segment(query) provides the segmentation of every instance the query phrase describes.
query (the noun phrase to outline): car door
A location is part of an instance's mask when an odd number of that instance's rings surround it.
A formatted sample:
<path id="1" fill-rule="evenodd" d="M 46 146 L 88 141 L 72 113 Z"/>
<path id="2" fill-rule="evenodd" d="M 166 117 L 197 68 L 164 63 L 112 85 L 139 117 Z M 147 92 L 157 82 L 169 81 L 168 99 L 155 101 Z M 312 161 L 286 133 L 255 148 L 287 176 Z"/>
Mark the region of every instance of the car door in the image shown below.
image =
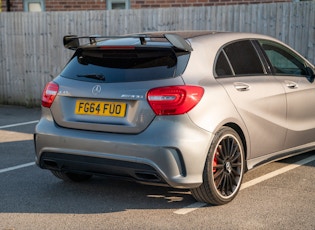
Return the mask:
<path id="1" fill-rule="evenodd" d="M 284 144 L 286 132 L 286 101 L 284 88 L 275 78 L 272 74 L 268 74 L 264 67 L 256 49 L 255 48 L 252 41 L 248 40 L 242 40 L 229 44 L 223 48 L 217 58 L 215 69 L 217 81 L 223 86 L 229 95 L 246 126 L 250 137 L 250 143 L 246 143 L 250 149 L 248 159 L 251 159 L 282 150 Z"/>
<path id="2" fill-rule="evenodd" d="M 315 87 L 313 71 L 310 65 L 305 60 L 292 50 L 285 46 L 275 42 L 263 40 L 259 41 L 259 42 L 269 60 L 271 66 L 276 78 L 283 86 L 286 92 L 287 98 L 287 127 L 288 129 L 285 143 L 285 147 L 288 148 L 305 145 L 315 141 Z"/>

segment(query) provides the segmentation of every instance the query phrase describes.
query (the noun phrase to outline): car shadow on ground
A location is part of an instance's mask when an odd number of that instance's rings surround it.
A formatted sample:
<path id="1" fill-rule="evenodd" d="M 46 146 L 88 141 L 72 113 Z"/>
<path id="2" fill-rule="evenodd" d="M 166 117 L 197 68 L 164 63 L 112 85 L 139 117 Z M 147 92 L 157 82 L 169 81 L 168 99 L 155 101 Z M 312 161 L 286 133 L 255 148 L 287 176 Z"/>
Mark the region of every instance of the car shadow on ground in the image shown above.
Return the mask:
<path id="1" fill-rule="evenodd" d="M 131 209 L 179 209 L 196 202 L 188 190 L 175 189 L 167 187 L 154 186 L 144 185 L 133 182 L 116 180 L 100 177 L 93 177 L 89 182 L 78 183 L 64 182 L 54 177 L 49 171 L 38 169 L 36 165 L 28 168 L 23 169 L 9 173 L 0 177 L 0 182 L 6 183 L 6 187 L 2 196 L 3 198 L 0 207 L 0 213 L 61 213 L 84 214 L 106 213 L 119 212 Z"/>

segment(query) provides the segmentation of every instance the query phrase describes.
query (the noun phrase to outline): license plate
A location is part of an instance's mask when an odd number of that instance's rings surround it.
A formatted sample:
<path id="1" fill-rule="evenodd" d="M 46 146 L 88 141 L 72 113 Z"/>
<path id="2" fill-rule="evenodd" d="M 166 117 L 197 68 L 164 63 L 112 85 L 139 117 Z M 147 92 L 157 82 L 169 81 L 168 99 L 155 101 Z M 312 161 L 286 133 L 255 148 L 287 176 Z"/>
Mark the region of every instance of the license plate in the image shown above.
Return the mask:
<path id="1" fill-rule="evenodd" d="M 77 100 L 76 103 L 75 110 L 75 114 L 82 115 L 94 115 L 103 116 L 120 117 L 124 117 L 126 113 L 126 103 L 114 102 L 99 101 L 95 101 Z"/>

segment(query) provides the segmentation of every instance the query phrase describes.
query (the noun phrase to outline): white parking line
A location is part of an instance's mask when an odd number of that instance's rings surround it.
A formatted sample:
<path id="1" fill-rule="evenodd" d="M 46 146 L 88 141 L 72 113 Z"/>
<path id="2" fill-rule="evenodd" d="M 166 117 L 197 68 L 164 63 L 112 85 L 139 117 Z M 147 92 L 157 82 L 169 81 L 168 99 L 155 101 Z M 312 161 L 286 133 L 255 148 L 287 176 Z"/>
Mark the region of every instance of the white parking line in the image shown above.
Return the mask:
<path id="1" fill-rule="evenodd" d="M 0 169 L 0 173 L 3 173 L 19 169 L 32 166 L 35 165 L 35 162 L 29 162 L 31 163 L 27 163 L 15 166 L 2 169 Z M 0 126 L 0 129 L 4 129 L 7 128 L 20 126 L 24 125 L 33 124 L 39 122 L 39 120 L 36 120 L 32 121 L 19 123 L 8 125 Z"/>
<path id="2" fill-rule="evenodd" d="M 247 182 L 243 183 L 240 189 L 241 190 L 252 186 L 279 175 L 289 171 L 298 167 L 306 164 L 315 160 L 315 155 L 314 155 L 299 161 L 277 170 L 259 177 Z M 197 209 L 207 205 L 206 203 L 197 202 L 178 210 L 174 211 L 175 215 L 176 214 L 184 215 L 196 210 Z"/>
<path id="3" fill-rule="evenodd" d="M 298 167 L 306 164 L 315 160 L 315 155 L 314 155 L 291 164 L 285 167 L 279 169 L 275 171 L 269 173 L 257 178 L 242 184 L 241 189 L 241 190 L 252 186 L 257 184 L 261 182 L 266 180 L 284 173 L 289 171 Z"/>
<path id="4" fill-rule="evenodd" d="M 31 162 L 29 163 L 23 164 L 7 168 L 1 169 L 0 168 L 0 173 L 3 173 L 19 169 L 32 166 L 35 165 L 35 162 Z"/>
<path id="5" fill-rule="evenodd" d="M 202 207 L 208 205 L 205 203 L 201 202 L 198 202 L 194 203 L 183 208 L 179 209 L 173 212 L 176 214 L 184 215 L 196 210 Z"/>
<path id="6" fill-rule="evenodd" d="M 8 125 L 0 126 L 0 130 L 1 129 L 13 127 L 25 125 L 32 124 L 39 122 L 39 120 L 34 120 L 36 121 L 32 121 L 19 123 Z"/>

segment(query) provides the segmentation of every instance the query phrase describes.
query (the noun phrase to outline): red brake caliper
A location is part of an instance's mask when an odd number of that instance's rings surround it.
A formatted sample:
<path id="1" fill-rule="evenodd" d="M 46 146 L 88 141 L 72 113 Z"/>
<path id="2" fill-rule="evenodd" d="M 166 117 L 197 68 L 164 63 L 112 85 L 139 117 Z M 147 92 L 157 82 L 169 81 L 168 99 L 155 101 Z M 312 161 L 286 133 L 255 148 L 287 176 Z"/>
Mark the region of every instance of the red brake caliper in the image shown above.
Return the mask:
<path id="1" fill-rule="evenodd" d="M 218 162 L 216 155 L 217 156 L 219 152 L 218 148 L 214 156 L 213 163 L 213 173 L 214 173 L 218 170 L 214 167 L 216 167 Z"/>

